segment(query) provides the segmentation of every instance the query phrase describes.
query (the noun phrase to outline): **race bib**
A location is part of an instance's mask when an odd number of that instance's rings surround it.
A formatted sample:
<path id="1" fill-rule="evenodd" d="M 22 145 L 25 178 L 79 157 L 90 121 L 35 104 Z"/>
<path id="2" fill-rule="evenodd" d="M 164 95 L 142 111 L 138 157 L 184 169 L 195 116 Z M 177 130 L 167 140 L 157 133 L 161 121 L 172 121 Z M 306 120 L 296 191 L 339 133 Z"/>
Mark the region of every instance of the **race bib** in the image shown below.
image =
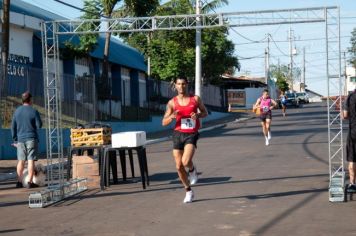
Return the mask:
<path id="1" fill-rule="evenodd" d="M 263 106 L 262 111 L 263 109 L 264 114 L 265 113 L 269 111 L 269 107 L 267 106 Z"/>
<path id="2" fill-rule="evenodd" d="M 196 121 L 190 118 L 182 118 L 181 121 L 181 129 L 185 129 L 187 130 L 194 129 L 196 125 Z"/>

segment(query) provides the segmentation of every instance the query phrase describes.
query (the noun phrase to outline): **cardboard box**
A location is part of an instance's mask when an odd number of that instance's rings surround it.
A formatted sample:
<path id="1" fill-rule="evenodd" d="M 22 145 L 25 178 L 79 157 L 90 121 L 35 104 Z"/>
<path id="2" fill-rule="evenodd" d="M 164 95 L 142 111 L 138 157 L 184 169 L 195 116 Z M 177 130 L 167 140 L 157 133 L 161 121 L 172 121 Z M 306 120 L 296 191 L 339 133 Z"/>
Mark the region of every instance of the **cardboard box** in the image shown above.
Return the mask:
<path id="1" fill-rule="evenodd" d="M 87 187 L 90 188 L 100 188 L 100 176 L 90 176 L 86 177 L 87 179 Z"/>
<path id="2" fill-rule="evenodd" d="M 73 156 L 73 168 L 72 166 L 73 174 L 73 178 L 87 178 L 87 184 L 88 188 L 96 188 L 100 187 L 100 183 L 99 166 L 98 158 L 94 158 L 90 156 Z"/>
<path id="3" fill-rule="evenodd" d="M 99 174 L 99 167 L 98 163 L 94 163 L 90 164 L 74 164 L 73 167 L 73 178 L 77 178 L 91 176 L 98 176 Z"/>
<path id="4" fill-rule="evenodd" d="M 118 148 L 125 147 L 133 147 L 144 146 L 146 143 L 146 133 L 143 131 L 135 131 L 131 132 L 124 132 L 116 133 L 112 134 L 112 147 Z"/>

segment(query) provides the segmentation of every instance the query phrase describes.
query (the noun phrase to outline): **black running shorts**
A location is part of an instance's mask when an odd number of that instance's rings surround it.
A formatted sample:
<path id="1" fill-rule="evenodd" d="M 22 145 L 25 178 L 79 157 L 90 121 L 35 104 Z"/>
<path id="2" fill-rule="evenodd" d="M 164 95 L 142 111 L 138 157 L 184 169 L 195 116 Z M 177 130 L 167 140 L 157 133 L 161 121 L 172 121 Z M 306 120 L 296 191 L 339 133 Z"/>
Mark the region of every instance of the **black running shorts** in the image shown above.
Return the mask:
<path id="1" fill-rule="evenodd" d="M 260 118 L 262 122 L 265 122 L 267 118 L 268 119 L 272 120 L 272 112 L 270 111 L 266 113 L 261 113 Z"/>
<path id="2" fill-rule="evenodd" d="M 173 134 L 172 138 L 173 140 L 173 149 L 184 150 L 184 146 L 187 144 L 193 144 L 196 148 L 197 146 L 197 141 L 199 138 L 199 134 L 198 132 L 194 133 L 185 133 L 177 131 L 174 131 Z"/>

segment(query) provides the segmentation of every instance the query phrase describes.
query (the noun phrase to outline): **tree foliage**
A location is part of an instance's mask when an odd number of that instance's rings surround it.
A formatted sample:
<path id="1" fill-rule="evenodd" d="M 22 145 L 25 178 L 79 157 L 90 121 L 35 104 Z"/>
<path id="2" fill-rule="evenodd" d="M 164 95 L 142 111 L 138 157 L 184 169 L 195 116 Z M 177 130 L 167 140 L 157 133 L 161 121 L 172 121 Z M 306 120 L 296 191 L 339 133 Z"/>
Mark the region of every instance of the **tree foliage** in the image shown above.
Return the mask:
<path id="1" fill-rule="evenodd" d="M 280 65 L 282 66 L 275 65 L 271 65 L 270 68 L 270 73 L 272 77 L 276 78 L 276 84 L 279 89 L 284 92 L 289 90 L 288 76 L 289 70 L 288 66 L 286 65 Z"/>
<path id="2" fill-rule="evenodd" d="M 123 34 L 121 35 L 127 43 L 141 51 L 145 55 L 146 59 L 150 56 L 151 62 L 151 77 L 164 80 L 170 80 L 180 75 L 184 75 L 194 79 L 195 69 L 195 30 L 183 30 L 181 31 L 164 31 L 149 33 L 149 40 L 146 34 L 140 33 Z M 217 28 L 213 29 L 206 29 L 202 30 L 202 65 L 203 69 L 202 74 L 205 82 L 218 83 L 221 75 L 226 72 L 233 73 L 235 69 L 240 69 L 240 65 L 236 56 L 234 56 L 234 45 L 227 37 L 228 31 L 224 28 Z M 194 13 L 195 11 L 192 0 L 172 0 L 159 6 L 155 12 L 158 15 L 170 15 Z M 208 12 L 223 4 L 227 4 L 227 0 L 212 0 L 203 5 L 203 12 Z"/>
<path id="3" fill-rule="evenodd" d="M 355 69 L 356 67 L 356 28 L 354 28 L 351 34 L 352 34 L 351 37 L 350 41 L 351 45 L 351 46 L 348 50 L 349 54 L 350 52 L 351 58 L 349 61 L 353 66 Z"/>

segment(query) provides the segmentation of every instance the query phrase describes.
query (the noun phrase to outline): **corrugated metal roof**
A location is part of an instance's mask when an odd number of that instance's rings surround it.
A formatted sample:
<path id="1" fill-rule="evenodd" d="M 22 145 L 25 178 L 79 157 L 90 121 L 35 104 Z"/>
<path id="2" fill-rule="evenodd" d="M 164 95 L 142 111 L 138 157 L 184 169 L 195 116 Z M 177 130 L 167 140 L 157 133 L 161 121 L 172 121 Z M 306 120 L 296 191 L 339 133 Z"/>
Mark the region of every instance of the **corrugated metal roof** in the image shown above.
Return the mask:
<path id="1" fill-rule="evenodd" d="M 147 67 L 144 61 L 144 57 L 138 50 L 127 45 L 123 43 L 119 40 L 113 37 L 111 39 L 109 61 L 113 63 L 119 64 L 127 67 L 137 69 L 143 71 L 147 71 Z M 57 20 L 67 19 L 63 17 L 43 9 L 20 0 L 11 0 L 10 11 L 38 18 L 46 21 Z M 105 39 L 103 35 L 98 38 L 98 44 L 95 50 L 90 55 L 93 57 L 103 59 L 103 54 Z M 77 44 L 79 41 L 79 36 L 71 36 L 69 37 L 60 37 L 60 39 L 67 39 L 71 38 L 72 42 Z M 0 0 L 0 10 L 2 7 L 2 0 Z M 40 34 L 36 33 L 40 38 Z"/>

